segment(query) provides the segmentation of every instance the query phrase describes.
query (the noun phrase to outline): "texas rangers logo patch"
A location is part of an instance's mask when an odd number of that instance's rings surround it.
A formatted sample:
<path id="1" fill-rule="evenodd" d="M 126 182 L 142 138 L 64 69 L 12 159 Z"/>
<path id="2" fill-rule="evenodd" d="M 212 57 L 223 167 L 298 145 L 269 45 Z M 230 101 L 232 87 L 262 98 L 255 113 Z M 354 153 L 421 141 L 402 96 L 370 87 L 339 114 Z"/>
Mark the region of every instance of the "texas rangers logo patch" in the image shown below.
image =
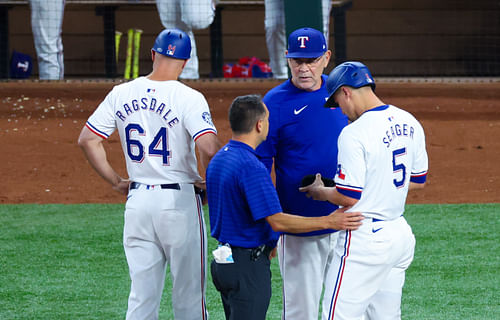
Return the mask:
<path id="1" fill-rule="evenodd" d="M 345 179 L 345 175 L 346 174 L 342 173 L 341 164 L 338 164 L 337 168 L 337 172 L 336 173 L 339 178 L 343 180 Z"/>
<path id="2" fill-rule="evenodd" d="M 211 116 L 209 112 L 203 112 L 202 115 L 203 120 L 209 124 L 209 125 L 214 126 L 214 124 L 213 124 Z"/>

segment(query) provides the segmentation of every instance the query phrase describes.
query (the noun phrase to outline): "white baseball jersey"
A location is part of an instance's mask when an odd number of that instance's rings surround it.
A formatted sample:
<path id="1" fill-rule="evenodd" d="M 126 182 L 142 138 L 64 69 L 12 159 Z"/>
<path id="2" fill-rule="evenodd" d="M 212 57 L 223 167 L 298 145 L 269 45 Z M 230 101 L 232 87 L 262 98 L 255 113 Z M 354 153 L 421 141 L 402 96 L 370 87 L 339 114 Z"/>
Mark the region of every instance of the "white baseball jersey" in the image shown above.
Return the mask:
<path id="1" fill-rule="evenodd" d="M 409 113 L 391 105 L 384 105 L 366 111 L 355 121 L 344 128 L 339 137 L 339 152 L 337 173 L 335 178 L 337 192 L 359 200 L 349 211 L 362 212 L 365 217 L 360 228 L 353 231 L 340 231 L 334 254 L 332 265 L 327 275 L 323 304 L 322 320 L 383 319 L 401 319 L 400 307 L 402 291 L 405 279 L 405 271 L 413 260 L 415 241 L 411 228 L 402 215 L 410 182 L 423 183 L 426 179 L 428 163 L 423 129 L 417 120 Z"/>
<path id="2" fill-rule="evenodd" d="M 409 113 L 394 106 L 386 105 L 368 111 L 355 121 L 343 129 L 339 137 L 339 159 L 335 181 L 337 185 L 337 191 L 345 195 L 359 200 L 350 211 L 355 212 L 363 212 L 365 216 L 382 220 L 394 220 L 403 214 L 410 180 L 417 183 L 425 182 L 428 166 L 428 159 L 425 147 L 425 140 L 423 128 L 417 120 Z"/>
<path id="3" fill-rule="evenodd" d="M 217 133 L 212 121 L 208 105 L 201 93 L 177 81 L 152 81 L 143 76 L 130 82 L 115 86 L 87 121 L 86 126 L 92 131 L 106 140 L 117 128 L 125 156 L 129 180 L 150 185 L 169 183 L 191 183 L 200 179 L 198 172 L 195 151 L 195 140 L 206 133 Z"/>

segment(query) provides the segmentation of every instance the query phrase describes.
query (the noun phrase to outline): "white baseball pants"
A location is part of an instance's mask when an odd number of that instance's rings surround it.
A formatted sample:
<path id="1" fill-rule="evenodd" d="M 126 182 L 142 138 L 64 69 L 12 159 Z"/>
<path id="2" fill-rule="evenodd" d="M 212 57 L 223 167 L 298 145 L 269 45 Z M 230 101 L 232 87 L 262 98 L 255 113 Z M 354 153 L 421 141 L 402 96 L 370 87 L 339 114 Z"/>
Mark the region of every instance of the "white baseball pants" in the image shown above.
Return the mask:
<path id="1" fill-rule="evenodd" d="M 355 231 L 340 231 L 332 265 L 328 273 L 323 302 L 322 320 L 352 320 L 361 319 L 370 320 L 401 319 L 400 305 L 406 270 L 413 260 L 415 241 L 411 228 L 403 217 L 390 221 L 374 221 L 370 218 L 366 218 L 360 228 Z"/>
<path id="2" fill-rule="evenodd" d="M 331 264 L 333 256 L 333 250 L 337 242 L 338 232 L 323 235 L 304 237 L 283 234 L 278 243 L 278 254 L 280 269 L 283 281 L 283 307 L 282 320 L 316 320 L 318 317 L 321 295 L 328 270 Z"/>
<path id="3" fill-rule="evenodd" d="M 158 319 L 159 306 L 163 290 L 167 264 L 170 266 L 170 272 L 172 283 L 172 299 L 174 318 L 178 320 L 205 320 L 208 316 L 205 303 L 206 277 L 206 232 L 200 197 L 196 195 L 192 184 L 181 184 L 181 190 L 169 189 L 162 189 L 158 186 L 152 188 L 142 185 L 137 189 L 130 190 L 126 205 L 123 242 L 131 279 L 131 288 L 128 304 L 127 319 L 131 320 Z"/>
<path id="4" fill-rule="evenodd" d="M 39 78 L 45 80 L 59 80 L 64 78 L 64 62 L 62 38 L 61 35 L 65 1 L 63 0 L 30 0 L 32 30 L 34 38 L 34 43 L 38 58 Z"/>

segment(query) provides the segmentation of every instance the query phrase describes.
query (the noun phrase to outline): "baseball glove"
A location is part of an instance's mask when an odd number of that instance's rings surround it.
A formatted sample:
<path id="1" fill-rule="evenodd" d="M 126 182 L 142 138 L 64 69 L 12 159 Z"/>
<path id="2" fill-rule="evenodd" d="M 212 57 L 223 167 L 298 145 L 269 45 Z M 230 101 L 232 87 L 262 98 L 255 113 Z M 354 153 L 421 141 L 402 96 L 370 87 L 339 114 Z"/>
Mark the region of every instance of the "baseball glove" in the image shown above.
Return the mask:
<path id="1" fill-rule="evenodd" d="M 311 174 L 303 177 L 301 183 L 301 187 L 303 187 L 307 186 L 311 184 L 315 181 L 316 176 L 312 174 Z M 333 179 L 324 177 L 322 176 L 321 178 L 323 183 L 325 186 L 326 187 L 335 187 L 335 183 Z"/>

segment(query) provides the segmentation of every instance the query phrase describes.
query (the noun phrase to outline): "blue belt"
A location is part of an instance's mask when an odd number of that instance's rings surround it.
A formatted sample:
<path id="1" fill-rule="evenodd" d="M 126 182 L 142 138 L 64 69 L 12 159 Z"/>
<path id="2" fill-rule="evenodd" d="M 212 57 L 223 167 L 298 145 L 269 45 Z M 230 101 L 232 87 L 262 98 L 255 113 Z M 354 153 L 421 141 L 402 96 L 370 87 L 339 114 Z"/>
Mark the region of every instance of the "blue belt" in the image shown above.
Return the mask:
<path id="1" fill-rule="evenodd" d="M 372 218 L 372 222 L 387 221 L 383 219 L 382 219 Z M 402 213 L 400 217 L 404 215 Z"/>
<path id="2" fill-rule="evenodd" d="M 131 182 L 130 186 L 130 190 L 137 189 L 141 186 L 141 185 L 146 186 L 147 189 L 149 189 L 152 187 L 158 186 L 162 189 L 172 189 L 179 190 L 181 189 L 179 184 L 177 183 L 167 184 L 153 185 L 149 185 L 143 184 L 136 182 Z"/>

